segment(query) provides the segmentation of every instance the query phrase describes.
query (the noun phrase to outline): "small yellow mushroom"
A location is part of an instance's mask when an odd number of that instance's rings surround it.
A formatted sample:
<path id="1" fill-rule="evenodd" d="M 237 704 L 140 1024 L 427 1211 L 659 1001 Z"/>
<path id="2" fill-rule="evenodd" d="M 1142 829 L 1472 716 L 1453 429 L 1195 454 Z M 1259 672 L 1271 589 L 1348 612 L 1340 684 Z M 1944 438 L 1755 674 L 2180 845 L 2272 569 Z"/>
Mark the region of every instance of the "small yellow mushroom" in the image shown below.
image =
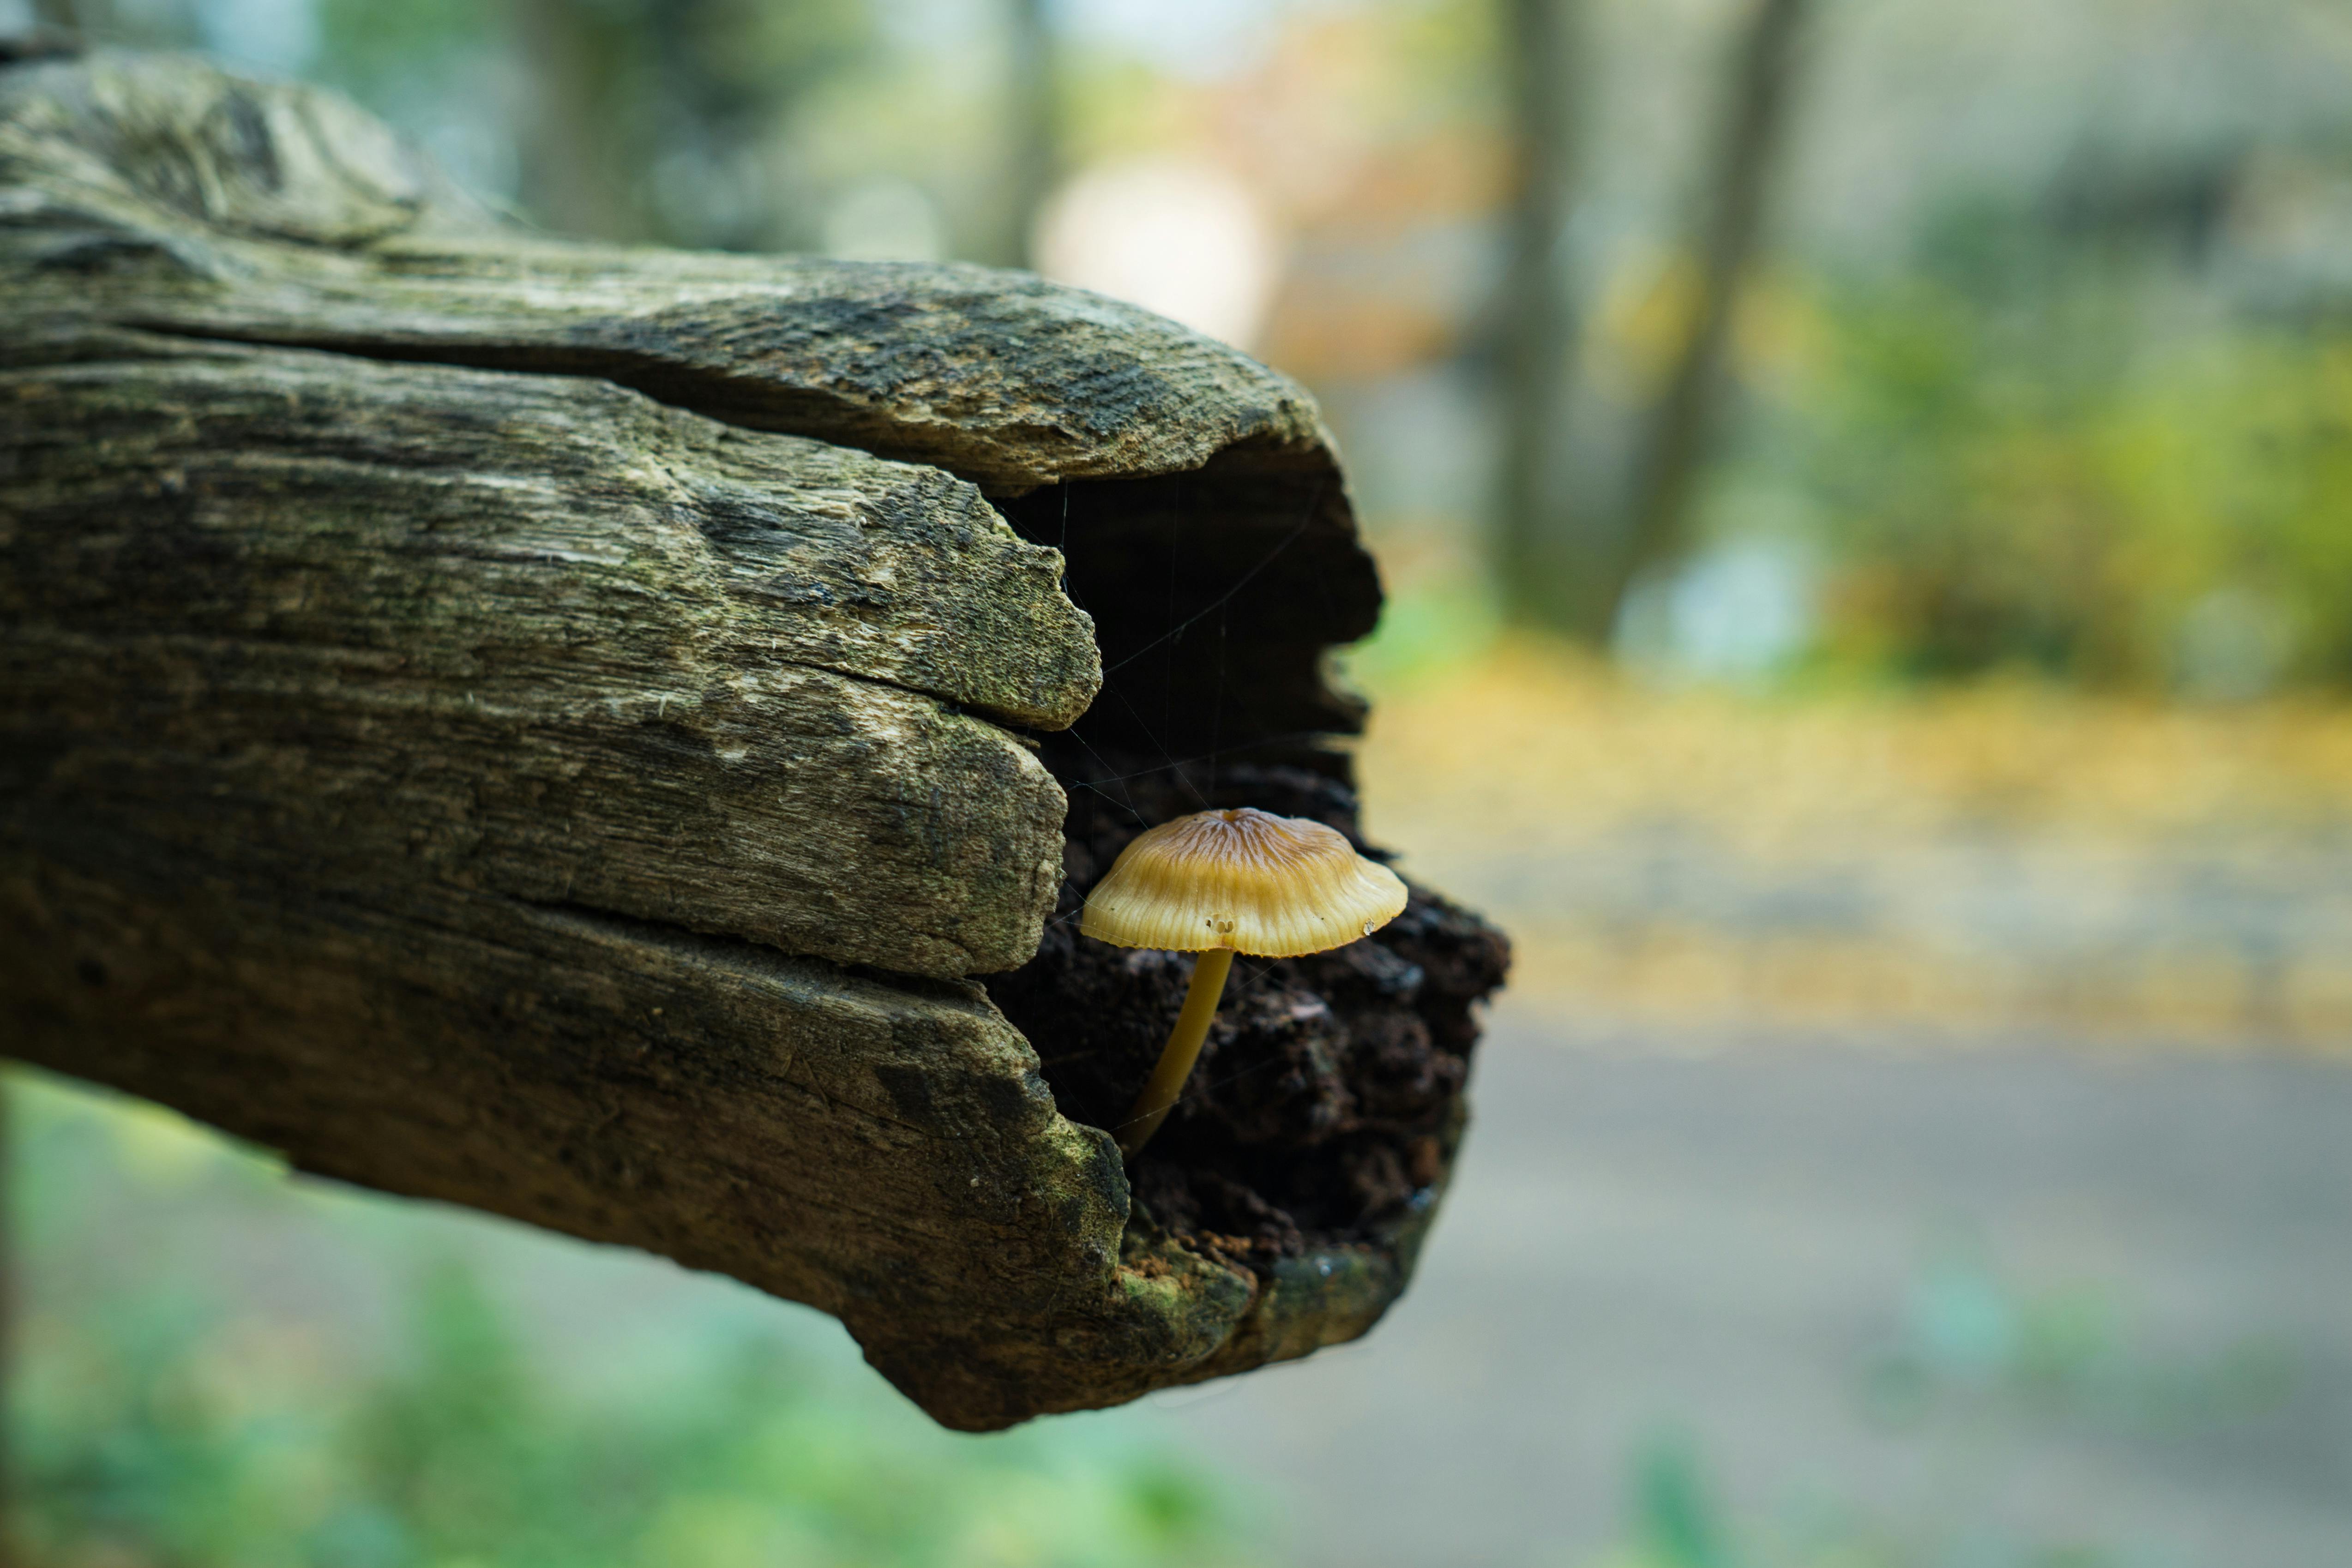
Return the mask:
<path id="1" fill-rule="evenodd" d="M 1152 1074 L 1117 1134 L 1123 1154 L 1131 1158 L 1156 1132 L 1178 1097 L 1202 1045 L 1235 955 L 1294 956 L 1327 950 L 1368 936 L 1403 910 L 1409 895 L 1402 880 L 1385 867 L 1357 854 L 1342 833 L 1319 822 L 1242 808 L 1196 813 L 1149 830 L 1129 844 L 1087 901 L 1081 922 L 1083 934 L 1115 945 L 1199 953 L 1181 1009 Z"/>

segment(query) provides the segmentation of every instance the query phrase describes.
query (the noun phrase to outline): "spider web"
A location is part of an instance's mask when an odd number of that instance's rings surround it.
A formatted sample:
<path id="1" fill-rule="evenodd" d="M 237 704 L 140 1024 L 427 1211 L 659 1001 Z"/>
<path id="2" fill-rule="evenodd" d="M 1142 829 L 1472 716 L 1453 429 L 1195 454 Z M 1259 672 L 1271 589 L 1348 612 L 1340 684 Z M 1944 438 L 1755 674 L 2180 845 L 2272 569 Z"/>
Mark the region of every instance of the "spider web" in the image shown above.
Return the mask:
<path id="1" fill-rule="evenodd" d="M 1328 482 L 1318 477 L 1307 495 L 1297 521 L 1266 550 L 1202 607 L 1179 614 L 1179 564 L 1183 556 L 1185 513 L 1181 484 L 1171 513 L 1163 629 L 1103 666 L 1103 687 L 1096 702 L 1114 701 L 1158 761 L 1121 771 L 1083 733 L 1086 716 L 1061 734 L 1087 754 L 1100 771 L 1091 779 L 1056 770 L 1064 787 L 1083 789 L 1131 819 L 1139 829 L 1155 825 L 1123 786 L 1148 778 L 1171 778 L 1200 810 L 1211 810 L 1226 747 L 1222 744 L 1231 610 L 1234 601 L 1311 529 Z M 1208 750 L 1179 758 L 1165 740 L 1180 666 L 1173 657 L 1163 661 L 1161 724 L 1154 725 L 1115 676 L 1151 653 L 1180 647 L 1187 634 L 1213 618 L 1216 648 Z M 1256 963 L 1239 954 L 1221 1004 L 1245 1000 L 1267 987 L 1280 959 Z M 1283 1064 L 1279 1057 L 1269 1057 L 1220 1076 L 1191 1078 L 1171 1107 L 1202 1099 L 1220 1089 Z M 1068 571 L 1071 484 L 1062 484 L 1055 545 L 1064 559 L 1062 590 L 1075 606 L 1102 624 Z M 1322 740 L 1329 731 L 1307 730 L 1258 737 L 1247 744 L 1250 750 Z M 1045 932 L 1056 932 L 1083 917 L 1084 899 L 1073 908 L 1046 921 Z M 1108 1126 L 1115 1134 L 1142 1118 L 1122 1118 Z M 1192 770 L 1205 768 L 1207 788 L 1194 782 Z"/>

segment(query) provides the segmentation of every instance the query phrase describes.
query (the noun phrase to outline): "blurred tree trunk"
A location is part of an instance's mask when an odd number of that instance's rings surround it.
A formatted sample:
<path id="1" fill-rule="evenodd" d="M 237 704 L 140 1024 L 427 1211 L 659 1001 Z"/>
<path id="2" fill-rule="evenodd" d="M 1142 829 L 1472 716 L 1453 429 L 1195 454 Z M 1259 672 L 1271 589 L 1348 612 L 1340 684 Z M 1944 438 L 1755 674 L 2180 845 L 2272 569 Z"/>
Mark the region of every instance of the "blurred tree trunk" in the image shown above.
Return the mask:
<path id="1" fill-rule="evenodd" d="M 1009 0 L 1008 73 L 1009 141 L 1007 176 L 1000 231 L 993 238 L 992 259 L 1003 265 L 1034 267 L 1034 235 L 1037 216 L 1051 194 L 1059 172 L 1060 150 L 1055 41 L 1046 0 Z"/>
<path id="2" fill-rule="evenodd" d="M 518 32 L 538 92 L 525 142 L 525 204 L 554 229 L 592 237 L 711 249 L 754 250 L 807 247 L 815 237 L 814 196 L 788 152 L 787 116 L 808 91 L 859 62 L 874 40 L 869 7 L 856 0 L 798 0 L 789 7 L 747 0 L 515 0 Z"/>
<path id="3" fill-rule="evenodd" d="M 1754 254 L 1771 184 L 1785 144 L 1797 62 L 1796 43 L 1807 0 L 1759 0 L 1735 57 L 1699 238 L 1699 290 L 1686 337 L 1639 447 L 1625 549 L 1610 587 L 1604 635 L 1628 587 L 1641 571 L 1685 548 L 1694 486 L 1706 460 L 1724 381 L 1724 361 L 1742 287 Z"/>
<path id="4" fill-rule="evenodd" d="M 103 0 L 34 0 L 33 12 L 36 22 L 44 26 L 89 34 L 98 31 L 109 18 L 105 14 Z"/>
<path id="5" fill-rule="evenodd" d="M 636 67 L 646 40 L 633 9 L 584 5 L 577 0 L 515 0 L 514 16 L 535 90 L 522 146 L 524 204 L 540 222 L 562 234 L 625 242 L 652 238 L 653 225 L 644 200 L 641 82 Z"/>
<path id="6" fill-rule="evenodd" d="M 1582 569 L 1561 455 L 1567 400 L 1573 364 L 1578 323 L 1560 249 L 1572 206 L 1577 35 L 1583 0 L 1507 0 L 1504 38 L 1513 143 L 1513 186 L 1508 214 L 1508 262 L 1496 324 L 1504 403 L 1496 562 L 1507 607 L 1516 618 L 1554 624 L 1571 622 L 1576 591 L 1590 574 Z"/>

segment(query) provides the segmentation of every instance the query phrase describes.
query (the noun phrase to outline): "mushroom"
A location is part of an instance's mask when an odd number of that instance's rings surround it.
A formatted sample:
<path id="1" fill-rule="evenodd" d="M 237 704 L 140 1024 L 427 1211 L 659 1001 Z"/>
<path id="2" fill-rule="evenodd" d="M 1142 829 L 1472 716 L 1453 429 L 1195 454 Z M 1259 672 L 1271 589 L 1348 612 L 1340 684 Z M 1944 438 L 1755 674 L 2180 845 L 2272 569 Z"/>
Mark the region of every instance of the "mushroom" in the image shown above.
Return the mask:
<path id="1" fill-rule="evenodd" d="M 1369 936 L 1404 909 L 1408 890 L 1392 871 L 1356 853 L 1345 836 L 1323 823 L 1244 808 L 1197 812 L 1149 830 L 1129 843 L 1087 900 L 1079 927 L 1085 935 L 1114 945 L 1199 953 L 1180 1013 L 1151 1075 L 1116 1134 L 1123 1154 L 1130 1158 L 1150 1139 L 1174 1103 L 1205 1040 L 1235 953 L 1286 958 L 1330 949 Z"/>

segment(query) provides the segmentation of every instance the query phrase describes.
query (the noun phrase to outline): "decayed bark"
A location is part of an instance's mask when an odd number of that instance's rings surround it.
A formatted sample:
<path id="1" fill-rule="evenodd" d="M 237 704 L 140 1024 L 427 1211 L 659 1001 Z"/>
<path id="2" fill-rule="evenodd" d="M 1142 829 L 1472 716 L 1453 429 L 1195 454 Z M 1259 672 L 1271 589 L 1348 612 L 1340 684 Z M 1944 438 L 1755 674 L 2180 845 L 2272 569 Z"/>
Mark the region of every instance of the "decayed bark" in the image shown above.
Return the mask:
<path id="1" fill-rule="evenodd" d="M 1245 1267 L 1137 1211 L 1109 1134 L 1064 1116 L 1031 1049 L 972 977 L 1027 961 L 1061 888 L 1066 779 L 1140 736 L 1345 776 L 1313 739 L 1356 718 L 1317 673 L 1321 649 L 1367 631 L 1379 597 L 1312 408 L 1288 382 L 1209 341 L 1114 302 L 979 268 L 866 266 L 559 246 L 491 225 L 356 110 L 320 93 L 242 82 L 187 59 L 100 55 L 0 68 L 0 995 L 11 1054 L 167 1102 L 329 1175 L 653 1249 L 841 1315 L 877 1365 L 942 1422 L 981 1429 L 1294 1355 L 1362 1332 L 1402 1287 L 1460 1124 L 1440 1098 L 1414 1203 Z M 1189 622 L 1214 615 L 1216 673 L 1185 648 Z"/>

